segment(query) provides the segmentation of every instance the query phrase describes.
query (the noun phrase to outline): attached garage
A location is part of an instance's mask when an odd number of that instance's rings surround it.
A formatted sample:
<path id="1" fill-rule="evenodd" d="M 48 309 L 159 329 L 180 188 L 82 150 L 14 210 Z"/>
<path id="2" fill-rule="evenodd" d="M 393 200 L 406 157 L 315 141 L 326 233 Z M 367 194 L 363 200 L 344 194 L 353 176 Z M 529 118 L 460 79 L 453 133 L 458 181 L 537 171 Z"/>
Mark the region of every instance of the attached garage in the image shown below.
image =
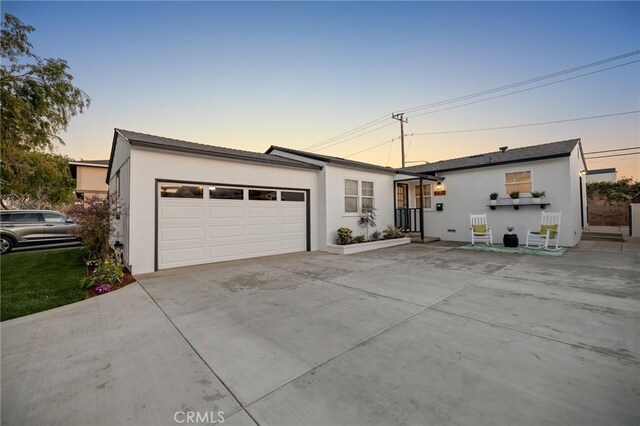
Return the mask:
<path id="1" fill-rule="evenodd" d="M 297 252 L 310 250 L 310 237 L 309 190 L 296 188 L 248 187 L 242 185 L 183 182 L 157 182 L 157 270 L 190 265 Z"/>

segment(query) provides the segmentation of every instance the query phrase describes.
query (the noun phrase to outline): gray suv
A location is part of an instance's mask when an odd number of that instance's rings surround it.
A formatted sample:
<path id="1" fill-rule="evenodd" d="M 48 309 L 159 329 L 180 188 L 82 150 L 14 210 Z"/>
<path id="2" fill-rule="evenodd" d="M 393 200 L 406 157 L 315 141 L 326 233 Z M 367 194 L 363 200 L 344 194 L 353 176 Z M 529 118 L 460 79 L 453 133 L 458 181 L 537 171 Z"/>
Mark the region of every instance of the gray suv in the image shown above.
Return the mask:
<path id="1" fill-rule="evenodd" d="M 73 241 L 78 239 L 71 232 L 77 228 L 77 225 L 62 213 L 54 211 L 42 210 L 10 210 L 8 211 L 0 211 L 0 254 L 5 254 L 10 252 L 14 247 L 21 246 Z"/>

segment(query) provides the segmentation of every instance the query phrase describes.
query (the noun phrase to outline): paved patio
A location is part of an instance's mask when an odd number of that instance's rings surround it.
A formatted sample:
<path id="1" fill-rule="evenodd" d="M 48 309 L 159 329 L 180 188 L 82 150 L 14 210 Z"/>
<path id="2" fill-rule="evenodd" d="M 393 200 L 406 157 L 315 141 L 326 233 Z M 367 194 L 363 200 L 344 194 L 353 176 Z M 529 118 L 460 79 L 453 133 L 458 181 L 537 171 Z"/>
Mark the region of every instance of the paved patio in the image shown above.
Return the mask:
<path id="1" fill-rule="evenodd" d="M 411 245 L 348 256 L 308 253 L 210 265 L 157 273 L 114 293 L 47 312 L 2 323 L 2 424 L 173 424 L 176 411 L 224 412 L 225 424 L 295 425 L 442 424 L 490 425 L 507 424 L 638 424 L 640 420 L 640 337 L 640 251 L 610 251 L 582 245 L 557 258 L 462 251 L 449 243 Z"/>

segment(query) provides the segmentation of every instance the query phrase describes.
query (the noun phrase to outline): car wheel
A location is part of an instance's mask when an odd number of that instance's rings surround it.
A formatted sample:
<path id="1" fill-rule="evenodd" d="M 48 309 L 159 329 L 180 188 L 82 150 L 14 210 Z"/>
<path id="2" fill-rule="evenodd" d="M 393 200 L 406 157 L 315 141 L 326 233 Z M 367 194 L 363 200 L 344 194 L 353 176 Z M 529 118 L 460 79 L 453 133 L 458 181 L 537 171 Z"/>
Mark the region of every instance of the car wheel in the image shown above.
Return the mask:
<path id="1" fill-rule="evenodd" d="M 11 238 L 4 236 L 0 236 L 0 255 L 10 253 L 13 248 L 15 244 Z"/>

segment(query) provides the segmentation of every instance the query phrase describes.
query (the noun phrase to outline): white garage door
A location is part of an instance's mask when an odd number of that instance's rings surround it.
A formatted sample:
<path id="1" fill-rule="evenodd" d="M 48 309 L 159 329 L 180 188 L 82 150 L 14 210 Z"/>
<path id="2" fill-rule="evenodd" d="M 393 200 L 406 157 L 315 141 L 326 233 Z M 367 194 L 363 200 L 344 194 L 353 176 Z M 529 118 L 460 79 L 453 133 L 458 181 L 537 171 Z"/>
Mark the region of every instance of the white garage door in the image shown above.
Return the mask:
<path id="1" fill-rule="evenodd" d="M 306 192 L 302 190 L 293 190 L 171 183 L 158 183 L 157 265 L 159 269 L 270 255 L 303 251 L 307 250 L 307 221 Z"/>

